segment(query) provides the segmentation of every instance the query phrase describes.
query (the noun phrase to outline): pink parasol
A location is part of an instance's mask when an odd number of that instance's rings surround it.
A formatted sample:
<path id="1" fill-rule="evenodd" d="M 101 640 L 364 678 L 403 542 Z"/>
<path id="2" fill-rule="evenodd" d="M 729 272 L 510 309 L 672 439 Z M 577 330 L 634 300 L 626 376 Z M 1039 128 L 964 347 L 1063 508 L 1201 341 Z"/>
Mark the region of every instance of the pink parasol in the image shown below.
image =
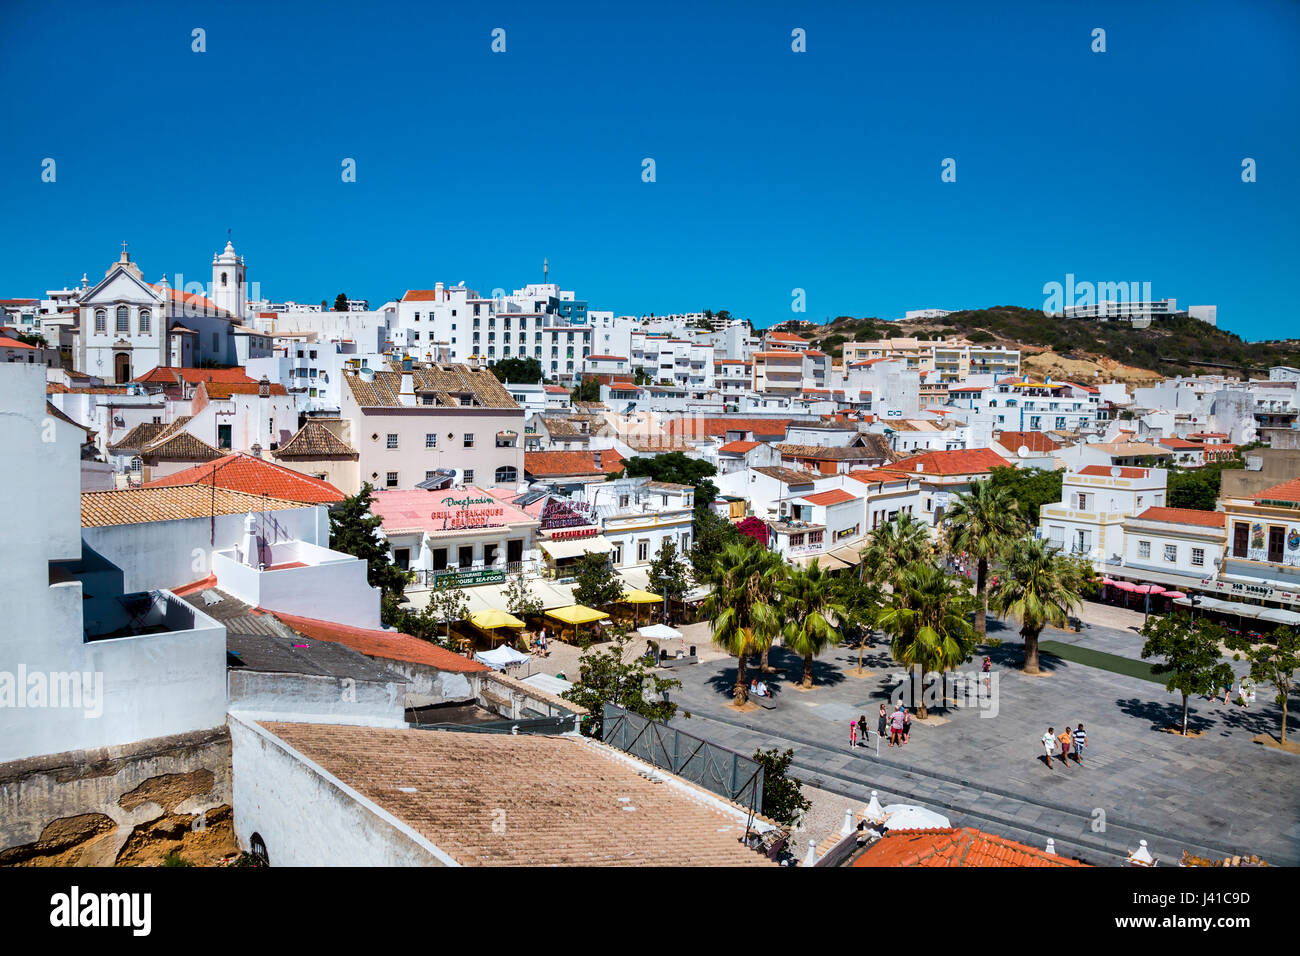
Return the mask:
<path id="1" fill-rule="evenodd" d="M 1170 599 L 1183 599 L 1187 597 L 1186 593 L 1179 591 L 1164 591 L 1164 596 Z"/>
<path id="2" fill-rule="evenodd" d="M 1130 592 L 1134 592 L 1138 590 L 1137 586 L 1127 581 L 1115 581 L 1114 586 L 1119 590 Z"/>

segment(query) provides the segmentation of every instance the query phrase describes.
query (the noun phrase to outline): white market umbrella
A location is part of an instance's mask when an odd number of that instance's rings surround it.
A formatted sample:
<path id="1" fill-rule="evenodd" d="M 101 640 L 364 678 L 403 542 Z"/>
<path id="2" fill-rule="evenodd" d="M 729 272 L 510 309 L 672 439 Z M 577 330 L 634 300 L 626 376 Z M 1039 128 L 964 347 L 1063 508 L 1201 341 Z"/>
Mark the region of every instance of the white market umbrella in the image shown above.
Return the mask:
<path id="1" fill-rule="evenodd" d="M 918 829 L 946 829 L 952 826 L 947 817 L 919 806 L 902 804 L 891 804 L 884 808 L 886 818 L 882 828 L 889 830 Z"/>
<path id="2" fill-rule="evenodd" d="M 669 626 L 662 624 L 654 624 L 639 628 L 639 633 L 644 637 L 657 640 L 681 638 L 683 636 L 681 632 Z"/>

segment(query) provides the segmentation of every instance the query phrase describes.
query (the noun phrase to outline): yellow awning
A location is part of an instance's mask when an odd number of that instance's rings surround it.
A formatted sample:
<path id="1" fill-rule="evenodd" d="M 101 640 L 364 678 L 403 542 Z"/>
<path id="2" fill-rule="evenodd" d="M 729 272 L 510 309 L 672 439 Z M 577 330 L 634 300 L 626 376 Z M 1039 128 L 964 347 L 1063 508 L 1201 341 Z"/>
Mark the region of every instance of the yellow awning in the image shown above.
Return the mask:
<path id="1" fill-rule="evenodd" d="M 525 626 L 524 622 L 505 611 L 492 609 L 478 611 L 471 614 L 469 618 L 471 622 L 482 629 L 489 630 L 501 627 L 516 627 L 521 628 Z"/>
<path id="2" fill-rule="evenodd" d="M 581 605 L 576 604 L 547 611 L 546 616 L 554 618 L 568 624 L 578 625 L 606 619 L 610 616 L 603 612 Z"/>
<path id="3" fill-rule="evenodd" d="M 663 600 L 662 596 L 640 589 L 626 589 L 621 600 L 624 603 L 638 604 L 661 603 Z"/>

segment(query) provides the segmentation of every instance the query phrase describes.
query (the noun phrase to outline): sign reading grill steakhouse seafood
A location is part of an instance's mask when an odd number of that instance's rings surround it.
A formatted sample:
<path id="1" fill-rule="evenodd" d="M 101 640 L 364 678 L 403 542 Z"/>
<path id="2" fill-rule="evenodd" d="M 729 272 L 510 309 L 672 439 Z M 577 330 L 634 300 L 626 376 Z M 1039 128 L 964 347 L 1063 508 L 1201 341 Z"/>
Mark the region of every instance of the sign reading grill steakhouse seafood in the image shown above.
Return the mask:
<path id="1" fill-rule="evenodd" d="M 444 508 L 430 512 L 430 519 L 443 521 L 443 530 L 500 526 L 505 522 L 496 519 L 504 518 L 505 511 L 492 497 L 463 497 L 447 496 L 440 501 Z"/>

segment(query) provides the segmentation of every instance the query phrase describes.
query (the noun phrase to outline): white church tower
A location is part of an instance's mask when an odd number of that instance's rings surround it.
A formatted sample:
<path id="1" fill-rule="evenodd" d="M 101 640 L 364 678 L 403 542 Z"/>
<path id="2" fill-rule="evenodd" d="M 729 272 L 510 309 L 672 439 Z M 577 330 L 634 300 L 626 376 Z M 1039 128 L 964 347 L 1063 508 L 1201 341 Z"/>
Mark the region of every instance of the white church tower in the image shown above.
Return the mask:
<path id="1" fill-rule="evenodd" d="M 213 294 L 212 298 L 216 305 L 231 315 L 237 323 L 242 323 L 246 310 L 246 276 L 244 259 L 235 253 L 232 243 L 228 241 L 222 253 L 214 255 L 212 283 Z"/>

